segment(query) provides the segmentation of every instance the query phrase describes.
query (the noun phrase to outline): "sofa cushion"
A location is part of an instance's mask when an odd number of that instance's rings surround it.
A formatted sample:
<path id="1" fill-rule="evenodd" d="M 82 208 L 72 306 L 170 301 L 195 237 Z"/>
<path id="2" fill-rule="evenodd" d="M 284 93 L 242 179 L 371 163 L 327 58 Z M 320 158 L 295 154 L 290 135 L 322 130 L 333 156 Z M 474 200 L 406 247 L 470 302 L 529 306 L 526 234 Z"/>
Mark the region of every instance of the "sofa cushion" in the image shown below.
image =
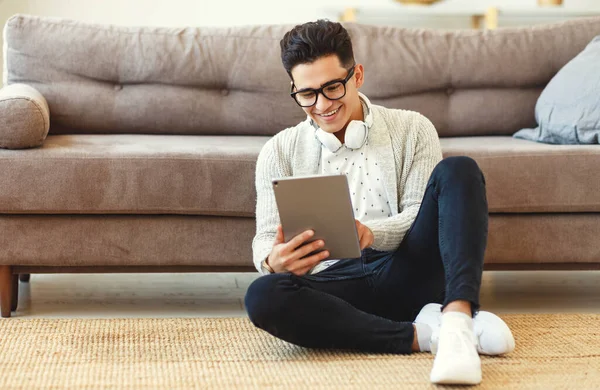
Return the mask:
<path id="1" fill-rule="evenodd" d="M 543 91 L 537 102 L 535 110 L 538 126 L 534 129 L 523 129 L 515 133 L 515 137 L 534 141 L 558 144 L 600 144 L 600 34 L 578 55 L 560 70 Z"/>
<path id="2" fill-rule="evenodd" d="M 600 164 L 600 145 L 558 145 L 544 144 L 503 136 L 485 136 L 483 137 L 467 137 L 445 138 L 441 140 L 444 157 L 459 155 L 468 155 L 477 161 L 486 178 L 489 211 L 493 213 L 566 212 L 600 212 L 600 176 L 597 171 Z"/>
<path id="3" fill-rule="evenodd" d="M 41 148 L 34 150 L 0 150 L 0 213 L 41 213 L 64 214 L 72 213 L 163 214 L 186 214 L 253 217 L 255 204 L 254 175 L 256 158 L 268 137 L 250 136 L 70 135 L 50 135 Z"/>
<path id="4" fill-rule="evenodd" d="M 43 266 L 153 266 L 171 267 L 176 266 L 207 266 L 220 267 L 243 266 L 253 270 L 251 243 L 254 233 L 255 221 L 251 218 L 169 215 L 0 215 L 0 265 Z M 214 272 L 225 271 L 221 268 L 210 270 Z M 141 268 L 134 272 L 145 272 Z"/>
<path id="5" fill-rule="evenodd" d="M 254 217 L 256 197 L 254 183 L 255 163 L 261 148 L 270 137 L 257 136 L 59 135 L 49 135 L 42 148 L 34 150 L 7 150 L 0 152 L 0 203 L 0 213 L 85 214 L 180 214 Z M 444 156 L 469 155 L 477 161 L 486 177 L 489 208 L 491 213 L 564 212 L 600 212 L 600 179 L 596 170 L 600 163 L 600 146 L 582 145 L 577 146 L 541 144 L 505 136 L 442 138 Z"/>
<path id="6" fill-rule="evenodd" d="M 250 218 L 169 215 L 0 215 L 0 265 L 14 265 L 17 258 L 20 266 L 141 266 L 160 266 L 164 267 L 181 266 L 246 267 L 247 271 L 253 269 L 251 245 L 255 230 L 255 221 Z M 598 263 L 599 254 L 597 239 L 600 234 L 600 223 L 596 214 L 574 213 L 570 214 L 494 214 L 489 219 L 489 235 L 485 258 L 486 264 L 545 263 Z M 229 269 L 228 273 L 242 271 Z M 143 268 L 134 272 L 145 272 Z M 211 269 L 216 272 L 225 270 Z"/>
<path id="7" fill-rule="evenodd" d="M 40 146 L 44 141 L 48 133 L 50 124 L 49 111 L 48 105 L 45 99 L 37 90 L 30 86 L 23 84 L 13 84 L 0 89 L 0 148 L 13 149 L 20 149 Z"/>

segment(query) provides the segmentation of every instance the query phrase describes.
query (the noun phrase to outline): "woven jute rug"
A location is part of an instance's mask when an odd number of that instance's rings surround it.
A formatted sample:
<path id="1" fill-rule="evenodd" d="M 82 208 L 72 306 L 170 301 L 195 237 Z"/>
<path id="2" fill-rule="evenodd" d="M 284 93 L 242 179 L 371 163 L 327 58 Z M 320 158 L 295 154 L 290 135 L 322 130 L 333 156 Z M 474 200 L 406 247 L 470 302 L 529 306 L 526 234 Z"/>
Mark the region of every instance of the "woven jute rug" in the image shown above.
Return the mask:
<path id="1" fill-rule="evenodd" d="M 428 352 L 404 356 L 304 349 L 278 340 L 257 329 L 246 318 L 204 319 L 28 319 L 14 318 L 0 321 L 0 389 L 23 388 L 83 388 L 87 389 L 116 388 L 204 389 L 271 388 L 299 389 L 326 388 L 334 389 L 353 388 L 359 389 L 392 388 L 396 389 L 435 388 L 428 380 L 433 358 Z M 517 343 L 517 349 L 507 357 L 482 357 L 483 377 L 482 388 L 527 389 L 583 389 L 600 388 L 600 315 L 555 314 L 551 315 L 507 315 L 503 317 L 512 329 Z"/>

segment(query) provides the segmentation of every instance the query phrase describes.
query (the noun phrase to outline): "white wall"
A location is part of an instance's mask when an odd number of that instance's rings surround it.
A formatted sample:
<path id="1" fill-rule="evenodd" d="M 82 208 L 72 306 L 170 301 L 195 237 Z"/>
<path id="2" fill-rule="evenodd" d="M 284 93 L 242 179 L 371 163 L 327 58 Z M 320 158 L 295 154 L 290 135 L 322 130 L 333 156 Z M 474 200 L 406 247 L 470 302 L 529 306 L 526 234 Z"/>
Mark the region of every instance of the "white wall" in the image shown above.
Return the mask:
<path id="1" fill-rule="evenodd" d="M 132 25 L 159 25 L 170 26 L 193 25 L 210 25 L 215 26 L 271 23 L 297 23 L 322 17 L 336 18 L 346 6 L 373 7 L 395 4 L 394 0 L 0 0 L 0 20 L 3 24 L 15 12 L 77 19 L 90 22 Z M 537 0 L 444 0 L 440 4 L 462 8 L 494 6 L 517 8 L 535 8 Z M 600 8 L 600 0 L 564 0 L 566 8 Z M 413 22 L 428 22 L 421 19 Z"/>
<path id="2" fill-rule="evenodd" d="M 297 1 L 243 0 L 109 0 L 4 0 L 0 5 L 0 14 L 5 20 L 8 16 L 4 8 L 8 7 L 11 13 L 15 10 L 25 13 L 72 18 L 92 22 L 102 23 L 175 26 L 188 25 L 210 25 L 215 26 L 271 23 L 290 23 L 302 21 L 312 18 L 320 14 L 316 9 L 321 1 L 303 0 L 304 7 L 300 8 Z M 337 0 L 329 1 L 335 4 Z"/>
<path id="3" fill-rule="evenodd" d="M 256 24 L 299 23 L 321 17 L 327 17 L 333 20 L 337 20 L 337 12 L 326 14 L 319 12 L 315 5 L 320 1 L 310 0 L 303 0 L 307 5 L 301 8 L 295 7 L 296 1 L 242 0 L 0 0 L 0 22 L 2 27 L 13 14 L 20 13 L 67 18 L 96 23 L 106 23 L 126 25 L 181 26 L 218 26 Z M 0 65 L 3 59 L 0 50 Z"/>
<path id="4" fill-rule="evenodd" d="M 373 8 L 380 6 L 394 6 L 394 0 L 0 0 L 0 22 L 3 26 L 8 18 L 17 13 L 25 13 L 37 15 L 69 18 L 90 22 L 129 25 L 182 26 L 219 26 L 253 24 L 299 23 L 320 18 L 336 20 L 345 7 L 350 6 Z M 470 19 L 463 17 L 404 17 L 396 15 L 392 18 L 382 15 L 377 17 L 359 19 L 360 22 L 375 24 L 392 24 L 410 27 L 463 28 L 470 27 Z M 461 8 L 495 6 L 518 8 L 529 8 L 536 7 L 536 0 L 444 0 L 440 5 Z M 582 9 L 591 8 L 600 9 L 600 0 L 564 0 L 565 7 Z M 501 20 L 501 25 L 527 24 L 535 22 L 535 20 Z"/>

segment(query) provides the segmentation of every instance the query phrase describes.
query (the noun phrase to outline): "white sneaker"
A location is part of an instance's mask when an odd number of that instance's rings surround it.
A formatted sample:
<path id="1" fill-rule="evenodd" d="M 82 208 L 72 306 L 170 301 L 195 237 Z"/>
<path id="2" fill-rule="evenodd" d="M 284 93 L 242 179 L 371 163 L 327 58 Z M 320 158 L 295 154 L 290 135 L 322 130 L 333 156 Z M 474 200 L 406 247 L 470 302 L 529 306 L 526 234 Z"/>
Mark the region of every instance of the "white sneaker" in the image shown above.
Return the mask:
<path id="1" fill-rule="evenodd" d="M 476 340 L 472 328 L 472 320 L 467 314 L 451 312 L 444 314 L 439 333 L 439 343 L 430 376 L 431 382 L 438 384 L 450 384 L 473 385 L 479 384 L 482 380 L 481 361 L 476 349 Z"/>
<path id="2" fill-rule="evenodd" d="M 474 332 L 477 344 L 476 348 L 479 354 L 486 355 L 499 355 L 509 353 L 513 351 L 515 347 L 515 341 L 511 331 L 505 322 L 499 317 L 492 313 L 484 311 L 479 311 L 474 317 L 473 322 Z M 435 354 L 438 348 L 438 342 L 442 316 L 441 309 L 442 305 L 435 303 L 430 303 L 422 308 L 414 323 L 424 323 L 430 326 L 432 330 L 432 335 L 430 345 L 431 351 Z"/>
<path id="3" fill-rule="evenodd" d="M 512 332 L 504 321 L 496 315 L 490 312 L 482 311 L 475 314 L 473 321 L 474 327 L 474 331 L 477 341 L 477 349 L 480 354 L 487 355 L 500 355 L 512 352 L 515 348 L 515 341 Z"/>

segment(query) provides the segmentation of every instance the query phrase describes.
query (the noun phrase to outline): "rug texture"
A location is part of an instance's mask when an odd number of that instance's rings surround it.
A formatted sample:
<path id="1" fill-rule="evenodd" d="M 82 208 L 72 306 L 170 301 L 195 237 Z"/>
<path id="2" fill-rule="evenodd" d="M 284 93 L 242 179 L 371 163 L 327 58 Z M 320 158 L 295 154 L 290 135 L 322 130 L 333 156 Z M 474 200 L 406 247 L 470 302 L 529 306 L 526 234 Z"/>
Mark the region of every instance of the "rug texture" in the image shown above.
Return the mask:
<path id="1" fill-rule="evenodd" d="M 246 318 L 204 319 L 23 319 L 13 318 L 0 321 L 0 389 L 72 388 L 91 389 L 124 388 L 191 389 L 195 388 L 210 389 L 266 388 L 305 389 L 319 388 L 338 389 L 352 388 L 361 389 L 391 388 L 396 389 L 436 388 L 428 382 L 433 357 L 429 352 L 406 355 L 368 354 L 340 351 L 309 350 L 280 341 L 257 329 Z M 482 357 L 483 383 L 476 388 L 531 389 L 600 389 L 600 314 L 553 314 L 549 315 L 503 315 L 515 335 L 517 349 L 505 357 Z"/>

